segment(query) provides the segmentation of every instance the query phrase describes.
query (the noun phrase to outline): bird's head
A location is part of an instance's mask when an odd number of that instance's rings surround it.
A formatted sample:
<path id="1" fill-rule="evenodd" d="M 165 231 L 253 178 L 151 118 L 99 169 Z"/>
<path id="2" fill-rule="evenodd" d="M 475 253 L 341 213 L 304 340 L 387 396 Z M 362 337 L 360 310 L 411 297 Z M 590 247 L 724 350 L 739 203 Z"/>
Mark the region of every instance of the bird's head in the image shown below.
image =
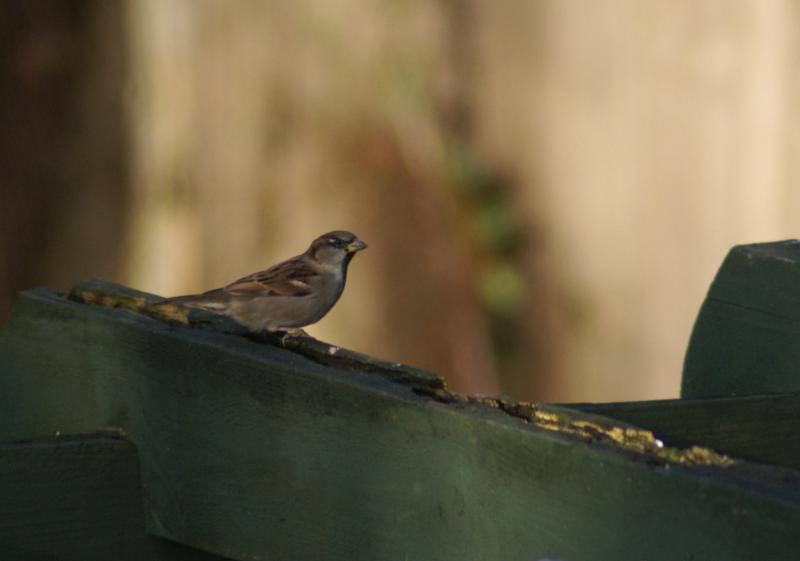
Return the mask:
<path id="1" fill-rule="evenodd" d="M 360 240 L 353 233 L 346 231 L 333 231 L 320 236 L 313 241 L 308 251 L 311 256 L 319 262 L 331 266 L 341 265 L 346 266 L 357 252 L 367 248 L 367 244 Z"/>

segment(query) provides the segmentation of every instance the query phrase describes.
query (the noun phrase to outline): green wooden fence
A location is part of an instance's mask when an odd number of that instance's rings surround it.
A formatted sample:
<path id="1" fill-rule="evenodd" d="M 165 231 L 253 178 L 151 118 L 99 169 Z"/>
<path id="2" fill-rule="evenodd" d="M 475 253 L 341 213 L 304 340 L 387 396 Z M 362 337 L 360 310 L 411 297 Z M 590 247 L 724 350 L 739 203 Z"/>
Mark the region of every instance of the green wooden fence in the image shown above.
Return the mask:
<path id="1" fill-rule="evenodd" d="M 98 280 L 76 286 L 68 296 L 41 288 L 22 293 L 0 339 L 0 559 L 17 560 L 421 560 L 585 561 L 596 560 L 797 560 L 800 556 L 800 339 L 800 243 L 780 243 L 735 247 L 724 262 L 701 310 L 687 351 L 682 400 L 558 406 L 465 396 L 449 392 L 439 376 L 309 340 L 278 341 L 241 333 L 234 324 L 206 313 L 152 305 L 154 297 Z"/>

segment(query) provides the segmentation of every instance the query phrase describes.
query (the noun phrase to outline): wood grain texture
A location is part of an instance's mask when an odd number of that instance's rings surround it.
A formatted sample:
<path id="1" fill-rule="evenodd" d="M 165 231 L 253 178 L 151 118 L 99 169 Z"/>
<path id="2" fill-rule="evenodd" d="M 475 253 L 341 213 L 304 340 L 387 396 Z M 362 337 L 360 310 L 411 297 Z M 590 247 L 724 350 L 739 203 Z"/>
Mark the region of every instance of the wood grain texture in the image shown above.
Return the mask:
<path id="1" fill-rule="evenodd" d="M 720 452 L 758 462 L 769 463 L 800 470 L 800 440 L 796 437 L 800 429 L 800 393 L 790 393 L 732 398 L 691 399 L 589 404 L 571 404 L 570 407 L 616 419 L 652 430 L 666 445 L 682 447 L 697 444 L 710 447 Z"/>
<path id="2" fill-rule="evenodd" d="M 99 436 L 77 438 L 56 438 L 41 441 L 0 445 L 0 556 L 4 561 L 95 560 L 141 561 L 146 560 L 211 561 L 221 558 L 146 535 L 139 470 L 135 447 L 127 441 Z"/>
<path id="3" fill-rule="evenodd" d="M 800 243 L 796 239 L 781 242 L 736 246 L 729 253 L 713 281 L 695 324 L 685 359 L 681 395 L 685 398 L 736 396 L 800 391 Z"/>
<path id="4" fill-rule="evenodd" d="M 147 525 L 151 533 L 234 559 L 463 560 L 533 561 L 544 557 L 569 560 L 795 559 L 800 543 L 800 486 L 796 472 L 740 462 L 729 468 L 685 466 L 657 461 L 649 456 L 539 428 L 500 409 L 466 402 L 441 403 L 418 395 L 411 386 L 355 369 L 324 365 L 296 353 L 231 335 L 172 326 L 125 310 L 109 310 L 71 302 L 46 290 L 24 292 L 0 341 L 0 441 L 119 427 L 138 448 L 145 490 Z M 573 420 L 596 421 L 592 414 L 570 411 Z"/>

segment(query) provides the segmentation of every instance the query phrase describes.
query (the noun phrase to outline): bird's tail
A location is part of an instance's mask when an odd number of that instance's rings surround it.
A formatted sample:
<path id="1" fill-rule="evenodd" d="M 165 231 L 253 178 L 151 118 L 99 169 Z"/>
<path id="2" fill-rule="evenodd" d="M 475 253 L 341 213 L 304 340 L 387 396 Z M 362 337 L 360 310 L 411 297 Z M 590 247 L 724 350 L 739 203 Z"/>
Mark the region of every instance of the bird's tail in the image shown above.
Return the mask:
<path id="1" fill-rule="evenodd" d="M 155 305 L 168 304 L 182 305 L 190 302 L 197 299 L 199 295 L 183 295 L 185 296 L 180 296 L 164 298 L 158 300 L 154 302 Z"/>
<path id="2" fill-rule="evenodd" d="M 215 310 L 224 307 L 225 300 L 223 291 L 219 289 L 215 289 L 201 294 L 180 296 L 165 298 L 157 301 L 153 304 L 157 306 L 164 305 L 173 305 Z"/>

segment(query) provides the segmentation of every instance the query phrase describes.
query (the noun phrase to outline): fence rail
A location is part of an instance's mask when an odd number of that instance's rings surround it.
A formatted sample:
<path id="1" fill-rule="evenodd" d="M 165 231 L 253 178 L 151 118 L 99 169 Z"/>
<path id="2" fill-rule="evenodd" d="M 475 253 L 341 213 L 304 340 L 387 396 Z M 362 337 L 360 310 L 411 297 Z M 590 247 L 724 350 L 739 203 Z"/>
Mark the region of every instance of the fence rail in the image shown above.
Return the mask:
<path id="1" fill-rule="evenodd" d="M 533 561 L 544 558 L 565 560 L 795 559 L 800 546 L 800 452 L 795 435 L 798 423 L 797 362 L 768 356 L 796 335 L 793 322 L 770 322 L 771 334 L 784 325 L 790 331 L 777 341 L 760 338 L 746 349 L 751 364 L 782 370 L 765 374 L 772 395 L 751 395 L 727 385 L 746 380 L 745 389 L 755 388 L 722 340 L 710 342 L 714 329 L 723 340 L 729 333 L 714 310 L 725 275 L 744 275 L 732 262 L 747 264 L 747 251 L 758 255 L 746 273 L 753 279 L 733 290 L 739 307 L 783 309 L 773 298 L 795 299 L 788 282 L 800 267 L 794 244 L 735 248 L 720 272 L 699 317 L 690 348 L 684 394 L 701 393 L 696 387 L 731 397 L 614 404 L 546 405 L 453 394 L 435 374 L 377 360 L 313 340 L 246 337 L 236 326 L 212 315 L 153 306 L 155 297 L 98 280 L 77 285 L 68 297 L 43 288 L 22 293 L 0 340 L 0 544 L 11 559 L 210 559 L 485 560 Z M 738 342 L 765 324 L 749 315 L 735 327 Z M 749 293 L 760 298 L 758 306 L 747 305 Z"/>

